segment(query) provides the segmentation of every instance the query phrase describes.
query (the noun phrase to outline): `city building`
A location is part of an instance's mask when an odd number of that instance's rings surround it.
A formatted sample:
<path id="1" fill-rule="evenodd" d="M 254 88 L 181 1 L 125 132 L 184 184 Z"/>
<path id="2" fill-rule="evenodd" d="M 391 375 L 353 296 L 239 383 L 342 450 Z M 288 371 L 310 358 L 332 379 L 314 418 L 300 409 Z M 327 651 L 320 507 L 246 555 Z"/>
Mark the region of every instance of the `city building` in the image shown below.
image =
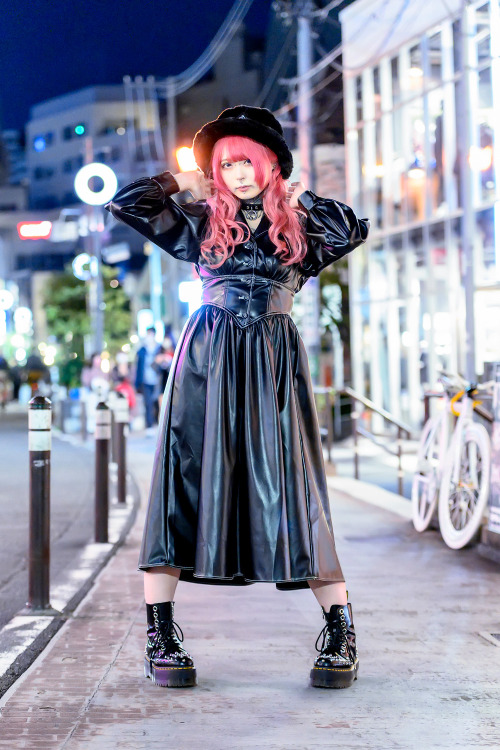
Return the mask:
<path id="1" fill-rule="evenodd" d="M 482 377 L 491 361 L 500 360 L 500 272 L 499 179 L 495 145 L 500 135 L 500 7 L 497 0 L 475 2 L 419 0 L 358 0 L 339 14 L 342 23 L 348 200 L 361 217 L 371 218 L 371 239 L 350 256 L 351 332 L 354 388 L 394 414 L 418 425 L 423 415 L 422 396 L 427 387 L 435 385 L 440 369 Z"/>
<path id="2" fill-rule="evenodd" d="M 18 130 L 12 129 L 5 129 L 0 134 L 0 147 L 4 154 L 5 158 L 7 173 L 7 181 L 9 185 L 26 185 L 26 159 L 24 137 L 24 133 Z"/>
<path id="3" fill-rule="evenodd" d="M 92 86 L 36 104 L 30 110 L 30 119 L 26 127 L 26 175 L 29 181 L 29 206 L 33 209 L 47 209 L 79 204 L 73 188 L 74 177 L 79 168 L 91 160 L 108 164 L 115 171 L 120 186 L 138 177 L 163 171 L 167 162 L 165 144 L 168 121 L 165 96 L 160 97 L 161 84 L 152 77 L 146 79 L 139 77 L 134 80 L 134 97 L 126 84 Z M 259 91 L 262 41 L 248 36 L 243 27 L 233 38 L 224 52 L 200 82 L 180 95 L 176 102 L 177 146 L 190 145 L 194 134 L 205 121 L 216 117 L 223 108 L 245 101 L 253 101 Z M 8 143 L 11 151 L 13 147 L 11 136 Z"/>
<path id="4" fill-rule="evenodd" d="M 45 209 L 80 204 L 73 187 L 75 174 L 86 162 L 95 161 L 105 163 L 112 167 L 121 184 L 137 172 L 143 157 L 140 152 L 131 153 L 129 147 L 128 132 L 131 128 L 142 133 L 154 130 L 154 119 L 156 112 L 152 101 L 135 111 L 133 119 L 127 114 L 127 105 L 124 84 L 103 86 L 92 86 L 51 99 L 33 106 L 30 111 L 30 119 L 26 127 L 26 165 L 29 182 L 29 201 L 31 209 Z"/>

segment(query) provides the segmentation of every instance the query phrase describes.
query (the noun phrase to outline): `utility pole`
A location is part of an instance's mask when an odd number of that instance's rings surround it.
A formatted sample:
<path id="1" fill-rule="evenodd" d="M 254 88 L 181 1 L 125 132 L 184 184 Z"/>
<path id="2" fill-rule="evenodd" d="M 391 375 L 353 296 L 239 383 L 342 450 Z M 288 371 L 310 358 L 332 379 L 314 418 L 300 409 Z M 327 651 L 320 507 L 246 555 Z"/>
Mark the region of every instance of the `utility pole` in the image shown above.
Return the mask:
<path id="1" fill-rule="evenodd" d="M 92 329 L 92 351 L 101 353 L 104 347 L 104 296 L 102 272 L 102 260 L 100 226 L 103 220 L 101 207 L 87 204 L 85 208 L 87 217 L 88 234 L 87 239 L 88 245 L 92 259 L 91 268 L 92 276 L 89 282 L 89 307 Z M 88 135 L 85 139 L 85 163 L 89 164 L 94 162 L 93 137 Z"/>
<path id="2" fill-rule="evenodd" d="M 296 6 L 298 18 L 297 31 L 297 75 L 299 79 L 298 90 L 298 140 L 301 168 L 301 179 L 309 189 L 315 190 L 315 178 L 313 144 L 313 101 L 311 93 L 311 79 L 304 77 L 313 65 L 313 51 L 311 21 L 312 2 L 308 0 L 297 0 Z"/>
<path id="3" fill-rule="evenodd" d="M 295 12 L 297 16 L 297 75 L 299 79 L 298 90 L 298 118 L 297 126 L 301 171 L 301 181 L 305 184 L 307 189 L 315 191 L 314 144 L 313 121 L 313 100 L 311 92 L 311 78 L 306 78 L 307 73 L 313 65 L 313 47 L 311 21 L 311 16 L 314 6 L 311 0 L 295 0 Z M 317 386 L 320 381 L 320 330 L 319 326 L 320 304 L 320 285 L 318 277 L 311 277 L 301 291 L 301 297 L 304 308 L 303 325 L 303 338 L 308 354 L 312 381 Z"/>
<path id="4" fill-rule="evenodd" d="M 173 173 L 177 172 L 175 165 L 175 153 L 177 136 L 176 107 L 176 85 L 174 77 L 168 77 L 166 81 L 167 116 L 166 150 L 167 150 L 166 158 L 167 166 Z"/>
<path id="5" fill-rule="evenodd" d="M 471 71 L 469 30 L 470 26 L 470 10 L 464 1 L 461 18 L 461 27 L 460 68 L 462 75 L 459 81 L 460 90 L 458 128 L 457 133 L 460 159 L 461 195 L 463 209 L 462 224 L 462 244 L 465 263 L 463 284 L 465 291 L 465 327 L 466 331 L 465 358 L 466 378 L 472 381 L 476 381 L 475 344 L 475 324 L 474 301 L 475 289 L 474 266 L 474 242 L 475 224 L 473 206 L 471 169 L 468 158 L 470 146 L 472 142 L 472 118 L 470 90 L 470 79 Z"/>

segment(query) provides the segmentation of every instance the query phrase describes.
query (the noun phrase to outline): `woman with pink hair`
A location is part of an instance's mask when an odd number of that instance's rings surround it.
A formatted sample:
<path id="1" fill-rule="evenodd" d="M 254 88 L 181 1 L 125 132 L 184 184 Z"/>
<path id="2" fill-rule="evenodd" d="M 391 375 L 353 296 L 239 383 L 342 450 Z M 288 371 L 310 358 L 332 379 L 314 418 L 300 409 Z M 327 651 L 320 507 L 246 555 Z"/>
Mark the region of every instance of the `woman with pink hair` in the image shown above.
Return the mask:
<path id="1" fill-rule="evenodd" d="M 321 440 L 305 346 L 290 315 L 294 297 L 308 279 L 367 240 L 369 225 L 342 202 L 318 197 L 301 183 L 287 184 L 294 164 L 280 124 L 268 109 L 241 105 L 225 110 L 196 134 L 192 148 L 199 170 L 173 175 L 169 172 L 140 179 L 121 189 L 105 208 L 177 259 L 194 263 L 202 282 L 202 304 L 186 321 L 175 350 L 162 403 L 158 437 L 138 569 L 143 571 L 148 626 L 144 674 L 159 686 L 192 686 L 198 684 L 192 656 L 182 647 L 183 635 L 173 616 L 175 590 L 179 579 L 196 583 L 239 586 L 272 581 L 280 591 L 310 587 L 322 608 L 325 624 L 316 642 L 317 655 L 310 673 L 311 686 L 345 688 L 356 679 L 359 665 L 352 611 L 334 541 Z M 195 200 L 187 203 L 172 197 L 188 190 Z"/>

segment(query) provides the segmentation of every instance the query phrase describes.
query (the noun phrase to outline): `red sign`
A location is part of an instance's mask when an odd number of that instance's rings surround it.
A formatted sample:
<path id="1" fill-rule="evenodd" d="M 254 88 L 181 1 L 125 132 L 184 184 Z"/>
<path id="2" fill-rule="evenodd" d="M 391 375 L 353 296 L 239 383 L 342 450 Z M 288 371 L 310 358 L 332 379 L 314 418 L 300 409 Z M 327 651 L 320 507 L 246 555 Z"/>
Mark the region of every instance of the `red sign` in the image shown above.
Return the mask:
<path id="1" fill-rule="evenodd" d="M 23 240 L 30 239 L 49 239 L 52 229 L 52 222 L 46 220 L 44 221 L 31 221 L 19 222 L 17 225 L 18 236 Z"/>

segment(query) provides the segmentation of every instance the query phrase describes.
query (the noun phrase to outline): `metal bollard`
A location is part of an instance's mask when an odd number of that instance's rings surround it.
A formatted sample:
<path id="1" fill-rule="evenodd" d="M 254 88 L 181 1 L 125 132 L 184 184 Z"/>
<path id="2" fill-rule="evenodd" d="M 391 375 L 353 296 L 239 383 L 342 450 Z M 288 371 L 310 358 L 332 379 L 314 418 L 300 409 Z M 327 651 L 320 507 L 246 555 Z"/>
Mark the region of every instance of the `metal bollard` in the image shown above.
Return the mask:
<path id="1" fill-rule="evenodd" d="M 29 524 L 29 598 L 25 606 L 33 610 L 43 610 L 52 609 L 49 600 L 50 576 L 50 467 L 51 445 L 51 401 L 45 397 L 35 396 L 29 402 L 29 452 L 30 474 L 29 489 L 30 501 Z"/>
<path id="2" fill-rule="evenodd" d="M 115 422 L 115 414 L 116 402 L 119 395 L 116 391 L 112 390 L 108 394 L 106 402 L 110 410 L 111 418 L 110 417 L 111 431 L 110 458 L 112 466 L 116 466 L 118 461 L 117 454 Z"/>
<path id="3" fill-rule="evenodd" d="M 103 402 L 98 402 L 95 413 L 95 542 L 108 542 L 109 485 L 109 446 L 111 435 L 111 414 L 107 405 Z"/>
<path id="4" fill-rule="evenodd" d="M 81 437 L 83 442 L 86 442 L 88 436 L 87 423 L 87 412 L 86 403 L 84 400 L 80 400 L 80 407 L 81 429 Z"/>
<path id="5" fill-rule="evenodd" d="M 129 420 L 129 408 L 127 399 L 123 394 L 117 393 L 118 397 L 115 402 L 113 411 L 114 425 L 113 443 L 115 447 L 115 457 L 117 464 L 117 495 L 118 503 L 126 503 L 126 476 L 127 472 L 126 451 L 126 432 Z"/>
<path id="6" fill-rule="evenodd" d="M 359 480 L 359 452 L 358 429 L 358 421 L 360 417 L 358 413 L 355 408 L 355 403 L 352 399 L 351 417 L 352 423 L 352 432 L 354 440 L 354 470 L 355 478 Z"/>

